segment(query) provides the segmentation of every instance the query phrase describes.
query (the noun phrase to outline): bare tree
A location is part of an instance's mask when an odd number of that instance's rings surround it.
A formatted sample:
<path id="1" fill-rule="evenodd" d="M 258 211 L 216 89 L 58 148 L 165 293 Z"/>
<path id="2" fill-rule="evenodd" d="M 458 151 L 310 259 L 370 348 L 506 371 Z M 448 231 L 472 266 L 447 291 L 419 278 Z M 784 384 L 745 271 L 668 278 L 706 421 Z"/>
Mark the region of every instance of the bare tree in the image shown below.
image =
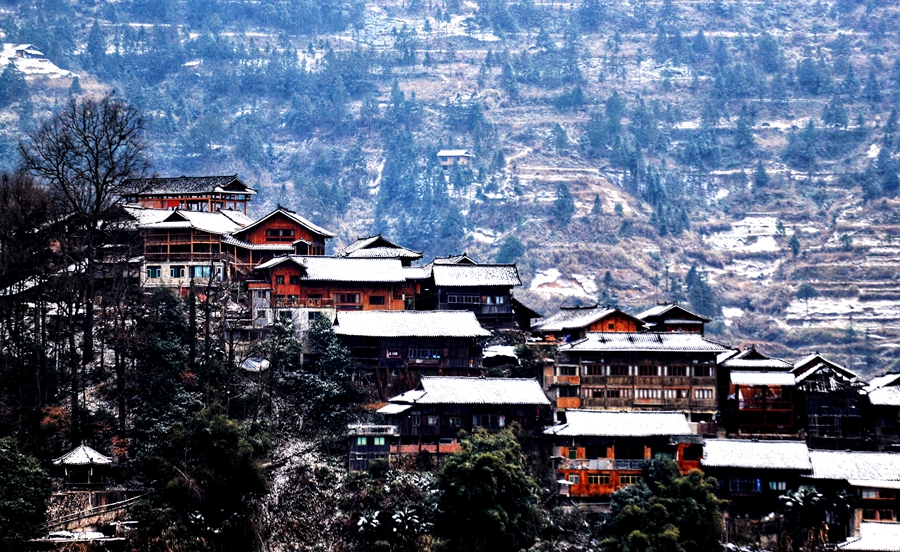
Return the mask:
<path id="1" fill-rule="evenodd" d="M 74 270 L 70 272 L 77 278 L 73 284 L 79 288 L 78 300 L 84 304 L 81 347 L 81 366 L 89 364 L 94 356 L 93 330 L 94 322 L 94 281 L 100 248 L 121 218 L 119 208 L 123 196 L 134 191 L 135 178 L 142 177 L 150 166 L 146 156 L 147 145 L 144 139 L 144 121 L 138 110 L 110 92 L 101 98 L 72 97 L 61 111 L 42 125 L 18 145 L 22 160 L 21 169 L 45 182 L 58 196 L 67 221 L 68 233 L 60 240 L 61 250 Z M 72 410 L 73 420 L 78 416 L 78 356 L 72 351 L 70 357 Z M 78 432 L 76 420 L 73 428 Z"/>

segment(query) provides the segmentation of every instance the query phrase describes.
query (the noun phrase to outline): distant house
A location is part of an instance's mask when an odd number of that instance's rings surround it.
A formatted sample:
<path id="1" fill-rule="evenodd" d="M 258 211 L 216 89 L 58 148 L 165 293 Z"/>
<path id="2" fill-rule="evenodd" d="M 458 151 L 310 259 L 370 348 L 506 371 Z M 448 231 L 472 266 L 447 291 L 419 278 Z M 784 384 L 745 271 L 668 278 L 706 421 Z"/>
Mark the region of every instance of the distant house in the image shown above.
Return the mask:
<path id="1" fill-rule="evenodd" d="M 545 384 L 559 409 L 581 408 L 607 410 L 638 410 L 681 411 L 689 413 L 691 422 L 712 423 L 716 413 L 716 356 L 726 350 L 724 346 L 692 333 L 588 332 L 583 339 L 559 345 L 557 365 L 545 368 Z M 707 427 L 704 431 L 714 431 L 714 424 Z"/>
<path id="2" fill-rule="evenodd" d="M 134 179 L 125 182 L 134 191 L 124 196 L 126 202 L 156 209 L 176 209 L 213 212 L 219 209 L 241 210 L 246 216 L 247 205 L 258 192 L 245 184 L 235 175 L 228 176 L 216 176 Z"/>
<path id="3" fill-rule="evenodd" d="M 636 317 L 644 321 L 651 332 L 684 332 L 704 334 L 705 324 L 712 320 L 695 313 L 681 306 L 677 303 L 665 303 L 639 313 Z"/>
<path id="4" fill-rule="evenodd" d="M 640 481 L 644 462 L 655 457 L 665 457 L 676 461 L 683 473 L 700 467 L 702 438 L 694 433 L 682 412 L 612 412 L 577 410 L 568 410 L 565 414 L 565 421 L 544 431 L 545 437 L 551 442 L 558 493 L 582 501 L 597 500 L 606 501 L 613 492 L 620 488 Z"/>
<path id="5" fill-rule="evenodd" d="M 404 266 L 410 266 L 413 262 L 422 258 L 423 253 L 400 246 L 388 240 L 380 235 L 364 238 L 360 238 L 355 242 L 349 245 L 334 255 L 335 257 L 356 258 L 393 258 L 400 259 Z"/>
<path id="6" fill-rule="evenodd" d="M 875 446 L 880 450 L 900 450 L 900 373 L 890 373 L 885 375 L 874 378 L 864 389 L 868 400 L 865 417 L 867 421 L 866 425 L 871 429 Z"/>
<path id="7" fill-rule="evenodd" d="M 15 46 L 15 57 L 23 59 L 44 59 L 45 55 L 32 44 L 22 44 Z"/>
<path id="8" fill-rule="evenodd" d="M 541 336 L 545 340 L 567 342 L 583 339 L 588 332 L 637 332 L 644 329 L 646 325 L 643 320 L 622 311 L 617 308 L 596 305 L 589 307 L 562 307 L 559 312 L 544 319 L 532 327 L 532 333 Z"/>
<path id="9" fill-rule="evenodd" d="M 443 149 L 438 152 L 437 155 L 439 162 L 442 168 L 449 168 L 453 166 L 467 166 L 471 164 L 471 160 L 475 157 L 469 150 L 461 149 Z"/>
<path id="10" fill-rule="evenodd" d="M 396 427 L 397 438 L 390 450 L 391 455 L 410 455 L 426 451 L 438 455 L 459 451 L 457 437 L 460 431 L 470 432 L 476 429 L 500 430 L 514 423 L 518 425 L 521 437 L 530 438 L 549 416 L 550 403 L 535 379 L 452 377 L 423 377 L 416 388 L 391 398 L 389 404 L 379 410 L 390 426 Z M 355 446 L 351 439 L 351 449 Z"/>
<path id="11" fill-rule="evenodd" d="M 490 336 L 471 312 L 401 311 L 365 311 L 361 312 L 338 312 L 333 329 L 350 350 L 363 372 L 362 377 L 375 384 L 384 397 L 414 388 L 422 376 L 482 376 L 482 351 L 478 340 Z"/>
<path id="12" fill-rule="evenodd" d="M 703 445 L 703 456 L 700 469 L 719 480 L 719 497 L 729 501 L 726 506 L 729 517 L 749 517 L 757 520 L 773 511 L 779 504 L 778 497 L 787 491 L 807 482 L 802 477 L 811 473 L 812 467 L 806 442 L 800 441 L 765 441 L 730 439 L 707 439 Z"/>

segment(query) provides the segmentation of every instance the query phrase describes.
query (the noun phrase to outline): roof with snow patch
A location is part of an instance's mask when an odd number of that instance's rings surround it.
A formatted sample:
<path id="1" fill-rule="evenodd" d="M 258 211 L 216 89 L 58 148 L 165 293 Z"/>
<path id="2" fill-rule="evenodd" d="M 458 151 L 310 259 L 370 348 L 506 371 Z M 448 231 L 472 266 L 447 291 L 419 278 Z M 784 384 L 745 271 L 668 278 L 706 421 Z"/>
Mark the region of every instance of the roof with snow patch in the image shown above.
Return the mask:
<path id="1" fill-rule="evenodd" d="M 423 377 L 418 388 L 389 399 L 392 404 L 474 404 L 497 405 L 550 405 L 550 402 L 544 394 L 539 382 L 532 378 L 489 378 L 440 376 L 442 377 Z"/>
<path id="2" fill-rule="evenodd" d="M 563 307 L 555 314 L 534 325 L 531 330 L 541 332 L 558 332 L 585 328 L 609 316 L 617 313 L 636 320 L 639 329 L 644 327 L 644 322 L 616 308 L 598 305 L 590 307 Z"/>
<path id="3" fill-rule="evenodd" d="M 474 314 L 469 311 L 374 311 L 339 312 L 335 321 L 334 330 L 338 335 L 366 337 L 456 337 L 460 338 L 479 337 L 487 337 L 492 335 L 481 326 Z"/>
<path id="4" fill-rule="evenodd" d="M 678 333 L 644 333 L 622 332 L 588 332 L 584 339 L 564 344 L 559 347 L 560 352 L 575 351 L 589 351 L 593 352 L 616 351 L 673 352 L 704 352 L 717 353 L 725 350 L 724 345 L 705 339 L 698 334 Z"/>
<path id="5" fill-rule="evenodd" d="M 432 272 L 436 287 L 510 287 L 522 285 L 515 264 L 501 264 L 479 265 L 457 264 L 453 265 L 432 265 Z"/>
<path id="6" fill-rule="evenodd" d="M 266 270 L 285 263 L 293 263 L 301 268 L 300 280 L 305 281 L 356 282 L 385 283 L 396 283 L 405 282 L 406 278 L 400 259 L 362 259 L 295 255 L 285 255 L 277 257 L 257 266 L 254 270 Z"/>
<path id="7" fill-rule="evenodd" d="M 691 435 L 692 431 L 683 412 L 621 412 L 568 409 L 566 413 L 566 422 L 550 427 L 543 432 L 547 435 L 566 436 L 642 437 L 657 436 Z"/>
<path id="8" fill-rule="evenodd" d="M 810 477 L 816 479 L 854 481 L 860 483 L 858 486 L 865 486 L 864 482 L 892 481 L 900 482 L 900 453 L 884 452 L 840 451 L 822 450 L 809 450 L 813 471 Z"/>
<path id="9" fill-rule="evenodd" d="M 83 444 L 60 457 L 53 460 L 53 464 L 59 466 L 105 465 L 112 464 L 112 458 L 104 455 L 86 445 Z"/>
<path id="10" fill-rule="evenodd" d="M 812 467 L 809 456 L 810 452 L 805 442 L 799 441 L 767 441 L 724 439 L 709 439 L 704 442 L 704 454 L 700 464 L 704 467 L 768 469 L 779 469 L 809 471 Z"/>

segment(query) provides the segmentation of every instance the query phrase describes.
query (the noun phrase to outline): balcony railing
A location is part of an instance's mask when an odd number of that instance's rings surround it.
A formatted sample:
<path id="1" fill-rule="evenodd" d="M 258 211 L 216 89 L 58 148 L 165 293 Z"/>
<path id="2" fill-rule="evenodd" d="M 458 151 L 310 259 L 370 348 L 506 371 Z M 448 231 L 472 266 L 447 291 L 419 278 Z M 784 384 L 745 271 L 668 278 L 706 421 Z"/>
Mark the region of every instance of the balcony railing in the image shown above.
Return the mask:
<path id="1" fill-rule="evenodd" d="M 276 299 L 275 306 L 277 307 L 290 308 L 329 308 L 334 307 L 335 304 L 333 299 L 329 298 L 297 299 Z"/>

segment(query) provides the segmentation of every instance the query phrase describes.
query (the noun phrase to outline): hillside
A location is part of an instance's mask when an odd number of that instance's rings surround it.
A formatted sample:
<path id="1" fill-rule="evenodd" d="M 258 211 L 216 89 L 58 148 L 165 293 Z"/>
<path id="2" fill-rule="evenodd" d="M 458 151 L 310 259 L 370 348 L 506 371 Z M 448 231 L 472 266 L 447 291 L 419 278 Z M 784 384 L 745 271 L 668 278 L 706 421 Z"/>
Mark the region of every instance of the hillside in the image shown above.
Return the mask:
<path id="1" fill-rule="evenodd" d="M 794 358 L 817 349 L 869 376 L 896 363 L 900 336 L 897 176 L 898 26 L 900 7 L 888 1 L 711 2 L 551 2 L 519 1 L 231 2 L 144 1 L 0 3 L 3 43 L 34 43 L 54 65 L 79 75 L 78 80 L 6 73 L 0 80 L 0 165 L 7 170 L 16 166 L 15 143 L 70 93 L 115 90 L 144 111 L 155 169 L 160 175 L 234 173 L 261 189 L 257 214 L 278 203 L 293 207 L 338 233 L 337 248 L 358 236 L 380 232 L 430 256 L 466 251 L 480 260 L 517 260 L 526 286 L 517 295 L 545 314 L 561 303 L 607 301 L 633 310 L 675 298 L 718 317 L 712 335 L 726 343 L 758 343 L 769 353 Z M 448 146 L 470 149 L 476 156 L 473 170 L 443 171 L 437 167 L 436 150 Z M 805 301 L 796 298 L 800 284 L 809 282 L 818 295 Z"/>

